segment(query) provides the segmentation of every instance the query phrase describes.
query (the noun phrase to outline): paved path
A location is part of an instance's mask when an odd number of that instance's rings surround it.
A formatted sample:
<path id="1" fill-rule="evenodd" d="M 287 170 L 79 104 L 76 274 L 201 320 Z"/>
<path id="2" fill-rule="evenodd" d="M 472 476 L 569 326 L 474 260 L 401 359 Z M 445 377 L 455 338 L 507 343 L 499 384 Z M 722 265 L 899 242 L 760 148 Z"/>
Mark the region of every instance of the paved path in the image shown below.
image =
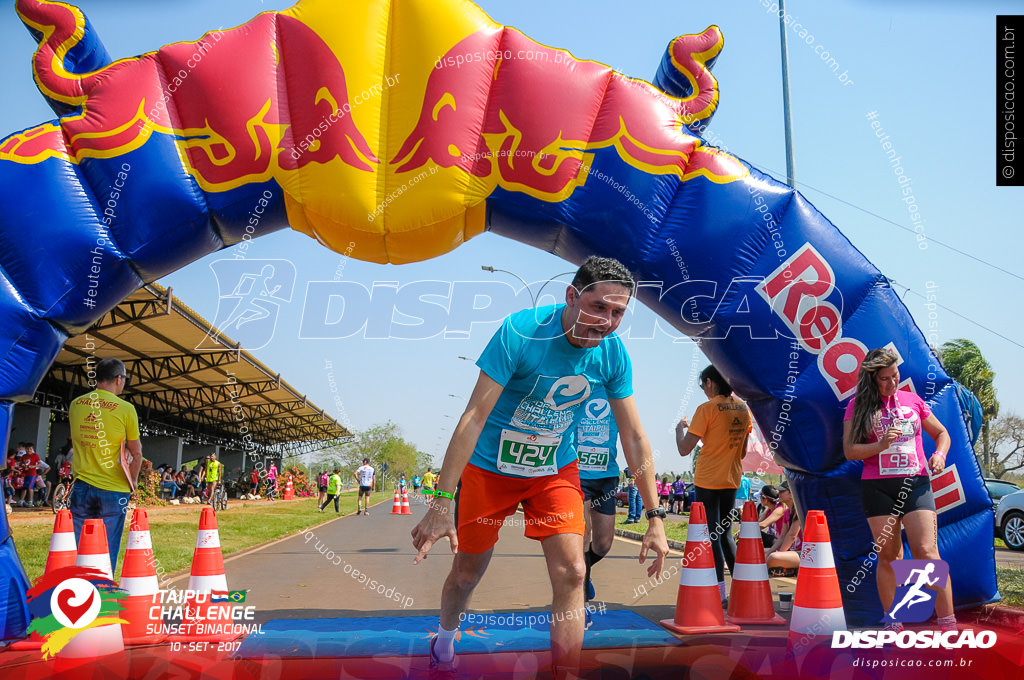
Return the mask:
<path id="1" fill-rule="evenodd" d="M 425 511 L 423 505 L 413 505 L 413 516 L 390 516 L 390 501 L 373 507 L 370 517 L 350 515 L 326 522 L 303 535 L 285 539 L 267 547 L 226 561 L 228 585 L 231 590 L 248 590 L 246 604 L 256 607 L 258 622 L 278 618 L 327 618 L 349 616 L 438 614 L 441 586 L 453 559 L 446 540 L 435 546 L 426 561 L 414 566 L 410 531 Z M 515 515 L 503 529 L 490 566 L 471 603 L 472 611 L 546 611 L 551 604 L 551 590 L 539 543 L 523 537 L 522 515 Z M 646 567 L 637 564 L 638 543 L 617 539 L 611 552 L 593 571 L 598 598 L 613 608 L 627 607 L 653 620 L 672 616 L 678 585 L 678 572 L 655 587 L 646 577 Z M 680 554 L 668 562 L 680 563 Z M 643 596 L 640 586 L 646 586 L 648 594 Z"/>

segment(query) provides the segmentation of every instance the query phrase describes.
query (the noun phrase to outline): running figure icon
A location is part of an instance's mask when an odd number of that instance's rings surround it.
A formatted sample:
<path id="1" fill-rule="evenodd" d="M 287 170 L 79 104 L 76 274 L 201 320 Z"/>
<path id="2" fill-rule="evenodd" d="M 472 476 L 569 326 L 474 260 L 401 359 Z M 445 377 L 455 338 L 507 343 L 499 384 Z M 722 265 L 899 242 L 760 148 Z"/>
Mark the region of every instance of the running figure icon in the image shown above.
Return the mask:
<path id="1" fill-rule="evenodd" d="M 913 569 L 909 572 L 906 585 L 917 575 L 916 582 L 911 585 L 904 596 L 899 602 L 887 615 L 891 618 L 895 618 L 895 612 L 905 605 L 908 609 L 916 605 L 930 600 L 934 597 L 934 593 L 930 594 L 924 591 L 925 586 L 935 586 L 942 580 L 937 576 L 933 579 L 928 576 L 934 572 L 934 564 L 929 562 L 923 569 Z"/>

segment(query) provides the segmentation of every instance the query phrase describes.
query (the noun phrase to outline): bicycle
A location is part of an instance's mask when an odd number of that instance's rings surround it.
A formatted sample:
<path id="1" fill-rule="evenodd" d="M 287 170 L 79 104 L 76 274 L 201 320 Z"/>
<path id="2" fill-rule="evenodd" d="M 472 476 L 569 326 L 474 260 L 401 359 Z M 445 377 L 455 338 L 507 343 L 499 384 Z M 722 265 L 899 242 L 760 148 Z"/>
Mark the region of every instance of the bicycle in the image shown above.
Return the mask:
<path id="1" fill-rule="evenodd" d="M 63 477 L 60 482 L 53 491 L 52 500 L 52 509 L 55 514 L 62 509 L 69 509 L 70 505 L 70 499 L 74 484 L 74 478 L 67 482 Z"/>
<path id="2" fill-rule="evenodd" d="M 228 501 L 226 489 L 222 483 L 217 483 L 213 491 L 209 496 L 209 501 L 214 510 L 227 510 Z"/>

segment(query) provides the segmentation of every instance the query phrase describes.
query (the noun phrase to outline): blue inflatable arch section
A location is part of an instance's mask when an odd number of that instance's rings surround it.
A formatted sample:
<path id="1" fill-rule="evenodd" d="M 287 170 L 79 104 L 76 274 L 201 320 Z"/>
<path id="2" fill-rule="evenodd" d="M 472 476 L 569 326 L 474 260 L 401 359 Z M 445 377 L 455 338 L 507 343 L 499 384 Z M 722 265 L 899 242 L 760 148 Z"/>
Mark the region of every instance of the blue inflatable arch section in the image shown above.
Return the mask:
<path id="1" fill-rule="evenodd" d="M 17 0 L 18 12 L 41 44 L 34 63 L 40 88 L 61 118 L 11 135 L 0 144 L 0 426 L 9 431 L 13 402 L 30 398 L 65 340 L 83 331 L 135 289 L 210 253 L 290 225 L 335 248 L 366 260 L 399 262 L 439 255 L 485 228 L 577 262 L 593 254 L 619 258 L 644 282 L 637 297 L 699 345 L 750 406 L 777 460 L 787 468 L 800 510 L 823 509 L 829 523 L 848 622 L 871 625 L 880 619 L 868 528 L 858 494 L 861 463 L 845 461 L 841 445 L 842 413 L 855 385 L 858 364 L 869 348 L 888 346 L 899 352 L 905 386 L 924 397 L 954 439 L 940 487 L 939 548 L 950 566 L 957 605 L 979 604 L 997 599 L 990 500 L 968 438 L 954 385 L 935 360 L 922 333 L 885 277 L 803 196 L 699 138 L 719 99 L 710 68 L 723 43 L 717 27 L 670 43 L 652 86 L 531 41 L 462 0 L 393 0 L 384 16 L 365 12 L 366 24 L 338 22 L 339 4 L 326 0 L 304 0 L 287 12 L 267 12 L 241 27 L 113 63 L 80 11 L 57 2 Z M 0 517 L 0 639 L 24 634 L 26 579 L 4 516 Z M 351 108 L 347 95 L 363 71 L 401 61 L 402 83 L 379 98 L 390 106 Z M 422 193 L 392 204 L 389 197 L 415 173 L 431 168 Z M 300 150 L 302 130 L 333 110 L 339 122 Z M 470 48 L 491 56 L 458 69 L 436 68 Z M 510 62 L 494 56 L 526 48 L 553 58 Z M 173 84 L 177 67 L 200 50 L 204 56 L 183 82 Z M 423 36 L 425 47 L 390 42 L 399 30 Z M 508 161 L 513 147 L 541 159 L 534 164 Z M 380 41 L 337 39 L 337 31 L 380 35 Z M 146 120 L 129 118 L 156 100 L 162 103 Z M 102 261 L 102 287 L 89 278 L 97 257 Z M 251 166 L 228 177 L 224 169 L 242 159 Z M 435 31 L 414 30 L 425 16 L 438 23 Z M 368 58 L 356 49 L 380 49 L 387 58 Z M 361 3 L 345 3 L 346 12 L 357 14 Z"/>

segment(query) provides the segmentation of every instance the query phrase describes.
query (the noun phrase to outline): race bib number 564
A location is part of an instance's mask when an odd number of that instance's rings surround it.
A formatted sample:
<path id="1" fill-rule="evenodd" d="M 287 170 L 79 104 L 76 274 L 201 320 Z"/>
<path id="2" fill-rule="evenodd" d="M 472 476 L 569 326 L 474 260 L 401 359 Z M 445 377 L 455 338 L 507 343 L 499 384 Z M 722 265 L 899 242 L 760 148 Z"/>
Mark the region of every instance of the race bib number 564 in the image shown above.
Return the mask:
<path id="1" fill-rule="evenodd" d="M 537 477 L 557 474 L 556 452 L 562 437 L 522 433 L 514 430 L 503 429 L 501 434 L 497 467 L 501 473 L 524 477 Z"/>

